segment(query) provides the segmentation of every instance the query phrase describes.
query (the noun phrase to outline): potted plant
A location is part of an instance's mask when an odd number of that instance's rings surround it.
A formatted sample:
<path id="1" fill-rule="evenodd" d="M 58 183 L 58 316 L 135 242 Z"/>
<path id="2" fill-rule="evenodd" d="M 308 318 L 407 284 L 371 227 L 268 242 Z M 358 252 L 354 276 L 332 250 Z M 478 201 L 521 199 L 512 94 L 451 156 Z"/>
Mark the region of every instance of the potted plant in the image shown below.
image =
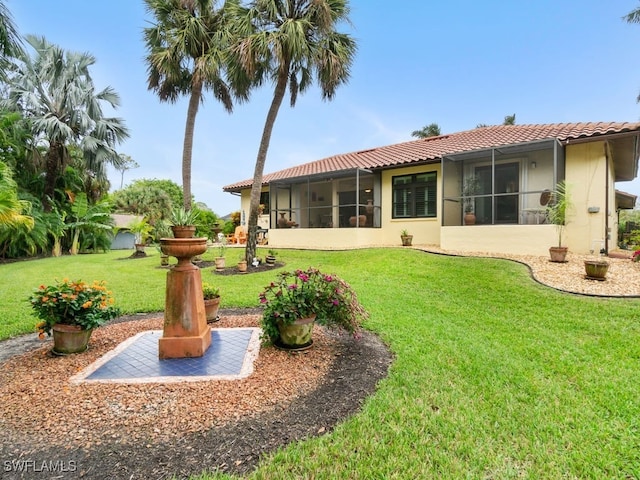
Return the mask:
<path id="1" fill-rule="evenodd" d="M 547 217 L 551 223 L 555 225 L 558 233 L 558 246 L 553 246 L 549 248 L 550 256 L 552 262 L 565 262 L 568 248 L 562 245 L 562 236 L 567 220 L 567 211 L 571 206 L 570 196 L 564 181 L 557 184 L 556 189 L 552 194 L 552 198 L 546 208 Z"/>
<path id="2" fill-rule="evenodd" d="M 87 349 L 89 340 L 93 329 L 118 316 L 120 310 L 113 306 L 112 294 L 107 289 L 104 281 L 94 281 L 91 285 L 80 281 L 71 281 L 65 279 L 52 285 L 42 285 L 32 293 L 29 299 L 36 316 L 41 320 L 36 326 L 40 340 L 44 338 L 45 333 L 50 336 L 53 332 L 54 344 L 53 353 L 62 355 L 81 352 Z"/>
<path id="3" fill-rule="evenodd" d="M 602 259 L 587 259 L 589 260 L 584 260 L 585 272 L 586 273 L 585 278 L 592 280 L 597 280 L 602 281 L 606 280 L 606 275 L 608 270 L 609 264 L 606 260 Z"/>
<path id="4" fill-rule="evenodd" d="M 170 219 L 171 229 L 175 238 L 190 238 L 194 236 L 196 229 L 196 223 L 199 216 L 199 212 L 193 209 L 187 210 L 183 207 L 179 207 L 172 210 Z"/>
<path id="5" fill-rule="evenodd" d="M 405 246 L 410 246 L 412 245 L 412 241 L 413 235 L 409 234 L 407 229 L 403 229 L 402 231 L 401 229 L 401 237 L 402 245 Z"/>
<path id="6" fill-rule="evenodd" d="M 225 257 L 224 257 L 226 246 L 226 239 L 224 235 L 220 234 L 218 236 L 218 242 L 216 247 L 217 249 L 217 255 L 214 259 L 216 271 L 224 271 L 226 264 Z"/>
<path id="7" fill-rule="evenodd" d="M 144 249 L 153 231 L 153 227 L 148 223 L 146 219 L 142 218 L 141 219 L 130 222 L 128 226 L 129 230 L 134 234 L 135 238 L 134 242 L 136 251 L 136 254 L 140 254 L 140 256 L 145 256 L 145 252 Z"/>
<path id="8" fill-rule="evenodd" d="M 169 267 L 169 255 L 165 254 L 162 250 L 159 243 L 160 239 L 169 237 L 172 233 L 170 225 L 168 221 L 163 219 L 159 219 L 156 223 L 154 227 L 155 233 L 155 243 L 157 251 L 160 253 L 160 263 L 161 267 Z"/>
<path id="9" fill-rule="evenodd" d="M 474 210 L 474 206 L 475 200 L 473 196 L 479 192 L 480 188 L 480 181 L 477 175 L 465 178 L 462 190 L 464 206 L 464 225 L 474 225 L 476 222 L 476 216 Z"/>
<path id="10" fill-rule="evenodd" d="M 209 283 L 203 282 L 202 287 L 203 297 L 204 301 L 206 318 L 208 323 L 211 323 L 219 320 L 218 313 L 220 302 L 220 293 L 219 288 L 215 287 Z"/>
<path id="11" fill-rule="evenodd" d="M 268 251 L 268 255 L 265 256 L 265 260 L 266 264 L 271 266 L 275 265 L 276 261 L 277 252 L 273 249 L 269 249 Z"/>
<path id="12" fill-rule="evenodd" d="M 356 335 L 362 321 L 368 317 L 368 313 L 358 301 L 356 293 L 348 283 L 334 275 L 327 275 L 314 268 L 291 272 L 282 272 L 277 276 L 276 281 L 269 284 L 260 294 L 259 299 L 264 308 L 263 317 L 261 322 L 264 337 L 278 347 L 289 349 L 303 349 L 311 346 L 314 322 L 332 328 L 341 328 Z"/>
<path id="13" fill-rule="evenodd" d="M 247 269 L 247 263 L 246 258 L 243 257 L 245 256 L 240 256 L 237 266 L 240 273 L 246 273 Z"/>

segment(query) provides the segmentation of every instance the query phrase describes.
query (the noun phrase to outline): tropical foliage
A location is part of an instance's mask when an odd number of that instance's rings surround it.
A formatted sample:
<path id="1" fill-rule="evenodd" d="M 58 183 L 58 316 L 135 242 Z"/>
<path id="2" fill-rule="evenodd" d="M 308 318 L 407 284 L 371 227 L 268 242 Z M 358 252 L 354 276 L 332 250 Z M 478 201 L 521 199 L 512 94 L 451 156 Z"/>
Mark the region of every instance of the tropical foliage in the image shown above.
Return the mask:
<path id="1" fill-rule="evenodd" d="M 431 124 L 424 126 L 422 129 L 413 131 L 411 134 L 413 137 L 422 138 L 426 138 L 436 136 L 441 136 L 441 131 L 440 126 L 436 123 L 431 123 Z"/>
<path id="2" fill-rule="evenodd" d="M 88 69 L 95 63 L 95 58 L 89 54 L 66 51 L 41 37 L 30 35 L 25 38 L 34 51 L 32 56 L 26 53 L 21 54 L 8 81 L 8 98 L 3 102 L 5 108 L 18 111 L 28 120 L 34 140 L 46 151 L 44 155 L 44 189 L 41 201 L 46 212 L 52 210 L 57 183 L 68 165 L 72 163 L 72 147 L 77 147 L 79 155 L 86 169 L 97 179 L 106 179 L 105 164 L 119 162 L 119 157 L 114 149 L 116 144 L 128 137 L 128 132 L 121 119 L 104 116 L 102 110 L 103 103 L 115 109 L 119 104 L 119 95 L 109 86 L 97 92 Z"/>

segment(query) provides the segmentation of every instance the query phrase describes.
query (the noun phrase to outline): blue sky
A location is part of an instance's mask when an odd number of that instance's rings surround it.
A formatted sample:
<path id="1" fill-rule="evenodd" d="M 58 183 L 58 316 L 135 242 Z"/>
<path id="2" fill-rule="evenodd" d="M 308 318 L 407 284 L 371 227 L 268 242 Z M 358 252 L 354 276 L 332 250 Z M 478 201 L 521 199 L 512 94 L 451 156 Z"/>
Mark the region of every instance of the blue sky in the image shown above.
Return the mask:
<path id="1" fill-rule="evenodd" d="M 349 84 L 339 89 L 333 102 L 323 102 L 317 89 L 309 89 L 293 109 L 283 102 L 273 133 L 265 173 L 338 154 L 411 140 L 411 132 L 435 121 L 445 134 L 474 128 L 478 123 L 497 124 L 514 112 L 518 124 L 594 121 L 639 121 L 640 61 L 635 53 L 640 42 L 640 25 L 627 24 L 621 17 L 640 5 L 637 0 L 545 0 L 508 2 L 501 0 L 402 1 L 350 0 L 352 27 L 345 27 L 359 45 Z M 168 178 L 181 185 L 181 159 L 187 100 L 164 105 L 147 89 L 142 32 L 149 18 L 141 0 L 114 0 L 107 2 L 80 0 L 5 0 L 21 34 L 38 34 L 68 50 L 89 52 L 98 59 L 91 73 L 98 89 L 110 85 L 121 95 L 122 106 L 114 113 L 124 119 L 132 135 L 118 150 L 132 157 L 141 167 L 124 173 L 124 186 L 138 178 Z M 230 116 L 211 98 L 207 98 L 197 117 L 193 154 L 192 189 L 195 197 L 222 216 L 239 208 L 239 198 L 222 191 L 224 185 L 251 178 L 263 125 L 272 93 L 270 84 L 254 92 L 249 103 L 238 105 Z M 617 188 L 640 196 L 640 181 L 618 183 Z M 120 188 L 120 172 L 112 171 L 109 177 L 114 188 Z"/>

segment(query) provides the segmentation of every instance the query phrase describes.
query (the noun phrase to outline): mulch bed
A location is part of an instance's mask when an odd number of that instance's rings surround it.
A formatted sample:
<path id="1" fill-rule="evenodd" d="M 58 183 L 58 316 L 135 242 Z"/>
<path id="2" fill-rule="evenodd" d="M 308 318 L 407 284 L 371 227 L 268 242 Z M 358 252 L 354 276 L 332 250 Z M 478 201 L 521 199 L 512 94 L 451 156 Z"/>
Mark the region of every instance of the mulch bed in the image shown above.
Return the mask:
<path id="1" fill-rule="evenodd" d="M 381 340 L 369 332 L 363 332 L 359 340 L 347 335 L 323 330 L 318 345 L 303 354 L 291 354 L 268 347 L 261 351 L 254 378 L 245 384 L 213 382 L 185 388 L 184 393 L 172 391 L 171 387 L 161 386 L 130 389 L 134 394 L 126 403 L 127 387 L 105 392 L 105 396 L 125 397 L 122 404 L 134 405 L 144 413 L 150 407 L 177 398 L 179 403 L 171 412 L 184 410 L 182 403 L 202 401 L 199 391 L 220 391 L 220 401 L 225 400 L 225 390 L 234 390 L 238 400 L 224 405 L 227 415 L 204 428 L 182 430 L 171 427 L 170 415 L 160 415 L 153 424 L 158 436 L 148 435 L 144 430 L 147 426 L 136 409 L 128 421 L 118 425 L 109 422 L 96 428 L 116 433 L 101 435 L 89 431 L 78 439 L 77 429 L 60 428 L 59 432 L 72 431 L 73 435 L 42 433 L 38 427 L 51 420 L 65 422 L 46 407 L 35 406 L 43 399 L 13 399 L 29 407 L 17 411 L 24 416 L 24 426 L 3 419 L 0 423 L 3 435 L 0 441 L 0 457 L 3 461 L 3 478 L 163 479 L 188 477 L 206 471 L 222 471 L 235 474 L 245 474 L 256 468 L 261 457 L 289 443 L 328 433 L 339 423 L 359 411 L 364 399 L 375 391 L 377 383 L 386 375 L 393 357 Z M 30 385 L 48 380 L 41 370 L 32 380 L 26 370 L 27 380 L 19 382 L 17 395 L 33 395 L 32 391 L 53 389 L 51 403 L 62 402 L 61 410 L 69 410 L 64 394 L 55 395 L 54 371 L 49 376 L 50 384 Z M 14 381 L 7 369 L 19 371 L 22 365 L 44 365 L 49 356 L 38 359 L 43 349 L 17 357 L 19 348 L 13 345 L 13 356 L 4 362 L 1 390 Z M 295 394 L 296 371 L 290 368 L 292 362 L 312 370 L 318 368 L 321 373 L 312 385 L 301 385 L 300 394 Z M 136 323 L 153 322 L 158 313 L 118 318 L 110 328 L 130 329 Z M 226 318 L 255 322 L 260 309 L 221 311 L 223 327 Z M 25 472 L 6 471 L 6 462 L 34 461 Z M 253 414 L 245 406 L 256 402 L 254 391 L 273 391 L 273 397 L 261 399 Z M 56 462 L 68 471 L 61 473 L 42 471 L 42 462 Z M 33 342 L 25 337 L 24 350 L 33 349 Z M 143 393 L 148 400 L 148 405 L 137 396 Z M 93 340 L 97 346 L 103 341 L 99 336 Z M 78 415 L 87 414 L 79 404 Z M 244 390 L 244 385 L 250 386 L 256 390 Z M 89 409 L 88 415 L 97 413 Z"/>
<path id="2" fill-rule="evenodd" d="M 212 268 L 212 273 L 216 275 L 221 275 L 225 276 L 232 275 L 242 275 L 267 271 L 272 271 L 285 265 L 283 262 L 277 262 L 273 265 L 269 265 L 264 262 L 261 263 L 256 267 L 248 265 L 246 272 L 239 272 L 239 271 L 236 265 L 228 266 L 223 270 L 215 270 L 215 262 L 203 261 L 195 264 L 201 269 L 205 269 Z"/>

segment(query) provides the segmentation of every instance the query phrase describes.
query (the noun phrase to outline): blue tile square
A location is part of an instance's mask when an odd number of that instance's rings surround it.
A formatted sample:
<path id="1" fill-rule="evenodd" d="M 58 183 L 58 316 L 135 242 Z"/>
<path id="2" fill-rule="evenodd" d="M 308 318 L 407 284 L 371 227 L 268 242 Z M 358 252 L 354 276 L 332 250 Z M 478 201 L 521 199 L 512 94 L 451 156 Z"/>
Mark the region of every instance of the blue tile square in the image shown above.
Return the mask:
<path id="1" fill-rule="evenodd" d="M 158 342 L 162 335 L 161 331 L 143 332 L 135 341 L 87 376 L 85 380 L 123 380 L 146 379 L 156 377 L 200 377 L 224 375 L 240 375 L 251 337 L 254 329 L 216 329 L 211 332 L 211 345 L 202 357 L 160 360 L 158 356 Z"/>

